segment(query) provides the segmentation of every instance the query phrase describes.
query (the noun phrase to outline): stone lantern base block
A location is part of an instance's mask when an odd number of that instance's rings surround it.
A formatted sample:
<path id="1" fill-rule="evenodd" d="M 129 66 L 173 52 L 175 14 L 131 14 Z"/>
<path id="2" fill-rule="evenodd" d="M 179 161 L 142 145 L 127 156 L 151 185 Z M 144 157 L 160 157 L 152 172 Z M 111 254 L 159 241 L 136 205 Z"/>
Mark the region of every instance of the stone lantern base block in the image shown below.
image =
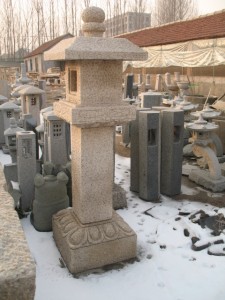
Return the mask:
<path id="1" fill-rule="evenodd" d="M 206 188 L 207 189 L 211 190 L 214 192 L 221 192 L 225 190 L 225 177 L 221 176 L 221 178 L 219 179 L 213 179 L 210 175 L 209 171 L 203 170 L 192 170 L 189 175 L 189 179 L 202 186 Z"/>
<path id="2" fill-rule="evenodd" d="M 53 216 L 53 235 L 57 246 L 67 267 L 72 274 L 76 274 L 126 260 L 136 257 L 136 252 L 137 238 L 135 233 L 124 221 L 118 214 L 114 212 L 112 219 L 100 222 L 88 224 L 81 224 L 74 212 L 73 209 L 64 209 Z"/>

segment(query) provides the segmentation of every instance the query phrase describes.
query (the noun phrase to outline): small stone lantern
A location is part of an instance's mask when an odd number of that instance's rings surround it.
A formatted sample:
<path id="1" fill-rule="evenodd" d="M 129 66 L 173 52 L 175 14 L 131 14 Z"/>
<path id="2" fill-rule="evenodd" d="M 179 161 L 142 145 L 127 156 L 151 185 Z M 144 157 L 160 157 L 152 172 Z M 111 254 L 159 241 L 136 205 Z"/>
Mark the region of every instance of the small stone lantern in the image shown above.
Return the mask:
<path id="1" fill-rule="evenodd" d="M 43 114 L 43 115 L 45 122 L 45 126 L 47 126 L 47 138 L 48 160 L 52 163 L 56 165 L 58 164 L 62 165 L 66 165 L 66 164 L 69 160 L 67 153 L 68 153 L 67 149 L 66 136 L 66 122 L 62 119 L 56 116 L 54 112 L 55 111 L 50 111 Z M 44 140 L 44 129 L 43 131 L 43 142 Z"/>
<path id="2" fill-rule="evenodd" d="M 28 86 L 18 92 L 20 93 L 19 94 L 23 96 L 22 101 L 22 108 L 23 114 L 31 114 L 34 120 L 35 119 L 38 126 L 40 123 L 40 95 L 44 93 L 44 91 L 36 87 L 32 86 Z"/>
<path id="3" fill-rule="evenodd" d="M 112 208 L 112 195 L 114 179 L 114 142 L 115 126 L 136 119 L 136 109 L 131 105 L 122 102 L 122 66 L 123 60 L 147 60 L 147 53 L 124 38 L 102 38 L 105 28 L 104 22 L 105 16 L 103 9 L 95 7 L 88 7 L 82 13 L 84 36 L 65 40 L 61 42 L 44 54 L 46 60 L 65 60 L 66 74 L 66 99 L 54 103 L 54 111 L 57 116 L 63 119 L 71 125 L 71 150 L 73 209 L 62 210 L 53 217 L 53 232 L 54 238 L 66 264 L 71 273 L 77 273 L 136 257 L 136 234 Z"/>
<path id="4" fill-rule="evenodd" d="M 221 169 L 220 165 L 216 156 L 216 151 L 215 146 L 211 137 L 213 132 L 219 127 L 216 124 L 207 122 L 208 121 L 204 120 L 201 112 L 198 120 L 193 123 L 186 124 L 186 128 L 192 132 L 192 138 L 190 139 L 192 143 L 192 147 L 193 153 L 197 156 L 195 157 L 200 157 L 204 159 L 208 165 L 209 171 L 205 170 L 193 170 L 189 175 L 189 179 L 215 192 L 220 192 L 225 190 L 225 177 L 222 176 Z"/>
<path id="5" fill-rule="evenodd" d="M 15 118 L 10 118 L 10 127 L 4 131 L 6 146 L 7 148 L 8 146 L 9 152 L 10 154 L 12 159 L 12 163 L 14 163 L 17 161 L 16 157 L 17 153 L 16 144 L 16 132 L 24 131 L 24 129 L 17 126 L 17 124 Z"/>
<path id="6" fill-rule="evenodd" d="M 11 102 L 6 102 L 0 105 L 0 147 L 1 147 L 5 144 L 5 140 L 4 131 L 10 127 L 10 120 L 13 116 L 17 121 L 19 120 L 19 116 L 21 111 L 20 107 L 15 104 Z"/>

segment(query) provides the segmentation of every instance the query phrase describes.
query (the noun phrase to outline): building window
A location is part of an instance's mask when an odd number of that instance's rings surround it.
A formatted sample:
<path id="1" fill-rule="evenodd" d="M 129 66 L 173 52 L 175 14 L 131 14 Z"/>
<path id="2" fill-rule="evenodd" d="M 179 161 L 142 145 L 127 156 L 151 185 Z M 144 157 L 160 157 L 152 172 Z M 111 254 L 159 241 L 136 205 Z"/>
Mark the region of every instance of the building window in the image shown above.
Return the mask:
<path id="1" fill-rule="evenodd" d="M 70 70 L 69 73 L 69 91 L 72 92 L 77 92 L 77 71 L 75 70 Z"/>
<path id="2" fill-rule="evenodd" d="M 62 125 L 60 123 L 57 123 L 53 124 L 53 137 L 57 137 L 55 138 L 62 136 Z"/>
<path id="3" fill-rule="evenodd" d="M 6 114 L 7 118 L 11 118 L 12 116 L 12 111 L 7 111 Z"/>
<path id="4" fill-rule="evenodd" d="M 31 104 L 32 106 L 36 105 L 36 97 L 31 97 Z"/>
<path id="5" fill-rule="evenodd" d="M 32 63 L 32 59 L 30 59 L 30 71 L 34 70 L 33 69 Z"/>

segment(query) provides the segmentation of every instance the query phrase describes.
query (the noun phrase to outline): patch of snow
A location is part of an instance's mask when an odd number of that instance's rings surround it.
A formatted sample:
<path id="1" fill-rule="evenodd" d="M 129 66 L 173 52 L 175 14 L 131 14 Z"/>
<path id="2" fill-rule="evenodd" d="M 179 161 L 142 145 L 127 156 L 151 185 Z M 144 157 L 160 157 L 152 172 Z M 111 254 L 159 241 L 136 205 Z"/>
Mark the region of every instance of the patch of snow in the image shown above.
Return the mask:
<path id="1" fill-rule="evenodd" d="M 30 250 L 35 261 L 37 270 L 35 300 L 72 300 L 76 299 L 83 300 L 146 300 L 150 299 L 165 300 L 188 300 L 192 299 L 205 300 L 225 300 L 225 285 L 224 258 L 207 254 L 207 249 L 200 251 L 192 251 L 191 246 L 191 237 L 195 236 L 201 239 L 209 239 L 211 230 L 202 228 L 190 220 L 188 216 L 179 215 L 179 212 L 188 212 L 192 214 L 201 209 L 210 215 L 214 213 L 215 206 L 202 203 L 185 200 L 176 201 L 168 197 L 161 196 L 158 203 L 146 202 L 140 199 L 137 194 L 130 191 L 130 159 L 116 155 L 115 168 L 115 181 L 126 190 L 127 196 L 128 208 L 117 211 L 137 234 L 137 261 L 127 264 L 122 268 L 99 273 L 94 273 L 76 278 L 71 275 L 66 268 L 62 268 L 60 261 L 60 254 L 55 245 L 52 233 L 44 233 L 36 231 L 30 222 L 29 217 L 21 220 Z M 191 236 L 185 236 L 184 229 L 188 230 Z M 145 214 L 148 209 L 152 216 Z M 224 208 L 220 208 L 219 212 L 224 212 Z M 225 237 L 222 232 L 221 237 Z"/>

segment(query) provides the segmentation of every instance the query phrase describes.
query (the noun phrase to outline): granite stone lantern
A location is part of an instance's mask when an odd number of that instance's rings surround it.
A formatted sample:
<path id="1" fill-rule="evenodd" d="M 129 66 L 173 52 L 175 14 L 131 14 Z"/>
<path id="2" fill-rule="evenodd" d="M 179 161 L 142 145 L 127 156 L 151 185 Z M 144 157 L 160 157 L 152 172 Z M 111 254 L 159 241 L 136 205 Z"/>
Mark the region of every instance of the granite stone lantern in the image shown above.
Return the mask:
<path id="1" fill-rule="evenodd" d="M 187 124 L 187 128 L 192 132 L 192 138 L 190 139 L 192 142 L 192 149 L 194 154 L 198 157 L 203 158 L 206 162 L 208 166 L 209 170 L 192 170 L 189 175 L 189 179 L 215 192 L 220 192 L 225 190 L 225 178 L 221 172 L 221 167 L 216 156 L 216 149 L 212 137 L 212 132 L 216 130 L 219 126 L 214 123 L 210 123 L 203 119 L 201 112 L 198 120 L 192 123 Z"/>
<path id="2" fill-rule="evenodd" d="M 20 107 L 15 104 L 11 102 L 6 102 L 0 105 L 0 147 L 1 147 L 5 144 L 5 140 L 4 131 L 10 127 L 10 120 L 13 116 L 17 121 L 19 120 L 19 116 L 21 111 Z"/>
<path id="3" fill-rule="evenodd" d="M 28 86 L 18 92 L 20 93 L 19 94 L 23 96 L 22 101 L 22 106 L 23 114 L 31 114 L 34 120 L 36 120 L 36 124 L 39 125 L 40 123 L 40 94 L 41 96 L 44 92 L 44 91 L 36 87 L 32 86 Z"/>
<path id="4" fill-rule="evenodd" d="M 55 111 L 50 111 L 43 114 L 45 125 L 47 128 L 46 132 L 47 134 L 46 140 L 47 142 L 48 159 L 51 163 L 56 164 L 65 165 L 69 160 L 67 153 L 68 153 L 66 139 L 66 122 L 62 119 L 56 116 L 54 112 Z M 43 131 L 43 143 L 44 141 L 44 129 Z"/>
<path id="5" fill-rule="evenodd" d="M 107 265 L 136 257 L 136 234 L 112 208 L 112 199 L 114 167 L 114 134 L 116 125 L 126 123 L 135 119 L 136 112 L 133 106 L 123 102 L 121 98 L 122 92 L 122 60 L 147 60 L 147 53 L 124 38 L 102 38 L 105 28 L 104 22 L 105 16 L 104 11 L 96 7 L 89 7 L 82 12 L 84 36 L 65 40 L 61 42 L 45 53 L 45 60 L 64 60 L 66 68 L 66 99 L 54 103 L 54 111 L 57 116 L 63 119 L 71 125 L 71 149 L 73 208 L 59 211 L 53 218 L 53 236 L 67 266 L 71 273 L 78 273 Z"/>
<path id="6" fill-rule="evenodd" d="M 12 159 L 12 163 L 15 163 L 16 161 L 17 150 L 16 145 L 16 132 L 24 131 L 24 129 L 17 126 L 17 124 L 15 118 L 11 118 L 10 121 L 10 127 L 4 131 L 5 138 L 6 144 L 7 148 L 8 146 L 9 152 L 10 154 Z"/>

